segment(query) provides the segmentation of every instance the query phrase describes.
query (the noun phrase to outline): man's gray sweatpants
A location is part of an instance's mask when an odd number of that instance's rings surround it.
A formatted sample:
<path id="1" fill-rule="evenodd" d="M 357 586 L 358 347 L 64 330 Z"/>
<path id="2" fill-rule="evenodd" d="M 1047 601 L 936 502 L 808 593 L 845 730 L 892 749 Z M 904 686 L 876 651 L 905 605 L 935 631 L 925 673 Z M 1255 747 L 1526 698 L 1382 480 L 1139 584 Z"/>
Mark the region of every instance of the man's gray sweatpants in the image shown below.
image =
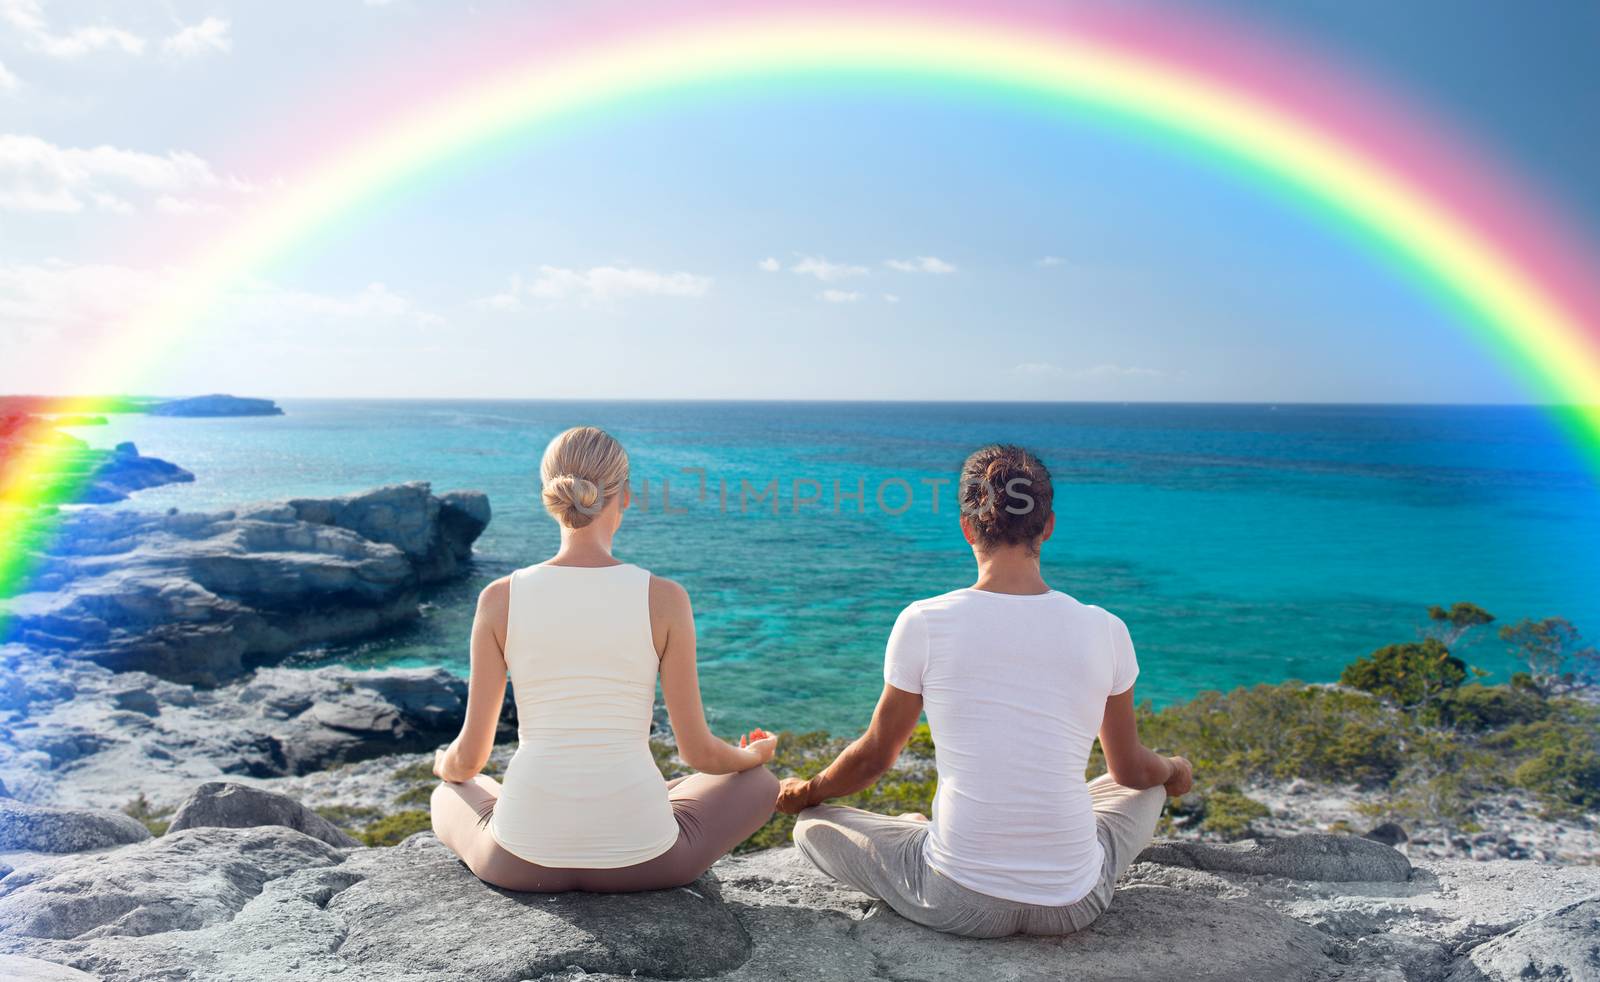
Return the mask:
<path id="1" fill-rule="evenodd" d="M 795 844 L 818 868 L 841 881 L 884 902 L 903 917 L 939 931 L 972 937 L 991 938 L 1015 934 L 1062 935 L 1085 929 L 1109 907 L 1116 881 L 1152 838 L 1167 795 L 1162 787 L 1136 791 L 1117 784 L 1107 775 L 1088 783 L 1104 858 L 1099 880 L 1085 897 L 1063 907 L 1039 906 L 991 897 L 958 884 L 927 865 L 923 849 L 929 826 L 925 821 L 888 816 L 842 806 L 822 805 L 801 811 L 794 833 Z"/>

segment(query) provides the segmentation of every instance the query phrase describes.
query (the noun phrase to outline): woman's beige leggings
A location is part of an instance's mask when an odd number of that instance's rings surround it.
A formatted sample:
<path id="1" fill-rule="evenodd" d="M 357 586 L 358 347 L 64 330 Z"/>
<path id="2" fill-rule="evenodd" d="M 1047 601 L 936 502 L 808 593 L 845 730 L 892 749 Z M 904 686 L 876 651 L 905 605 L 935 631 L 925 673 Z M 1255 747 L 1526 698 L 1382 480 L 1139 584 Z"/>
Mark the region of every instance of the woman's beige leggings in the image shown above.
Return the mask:
<path id="1" fill-rule="evenodd" d="M 505 889 L 529 892 L 630 892 L 671 888 L 689 884 L 772 817 L 778 792 L 778 781 L 764 766 L 741 772 L 721 775 L 692 774 L 669 783 L 669 800 L 680 830 L 676 843 L 661 855 L 634 866 L 610 869 L 546 868 L 522 859 L 501 846 L 489 832 L 487 820 L 498 800 L 500 784 L 481 774 L 464 783 L 441 783 L 432 794 L 432 826 L 438 838 L 461 858 L 479 879 Z"/>

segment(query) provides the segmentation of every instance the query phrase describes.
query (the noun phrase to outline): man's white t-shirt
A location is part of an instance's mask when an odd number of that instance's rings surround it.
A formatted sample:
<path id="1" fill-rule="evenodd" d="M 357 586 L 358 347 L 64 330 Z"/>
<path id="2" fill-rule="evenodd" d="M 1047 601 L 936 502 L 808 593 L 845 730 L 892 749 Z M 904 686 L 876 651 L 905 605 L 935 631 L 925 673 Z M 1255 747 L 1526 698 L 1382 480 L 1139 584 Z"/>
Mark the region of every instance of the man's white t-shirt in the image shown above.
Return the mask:
<path id="1" fill-rule="evenodd" d="M 921 695 L 935 745 L 938 782 L 925 854 L 931 867 L 961 885 L 989 896 L 1035 905 L 1062 906 L 1083 898 L 1099 879 L 1103 859 L 1085 776 L 1089 752 L 1102 722 L 1106 698 L 1129 690 L 1139 672 L 1128 629 L 1118 617 L 1059 592 L 1034 595 L 999 594 L 967 588 L 912 604 L 900 614 L 888 642 L 884 678 L 893 687 Z"/>

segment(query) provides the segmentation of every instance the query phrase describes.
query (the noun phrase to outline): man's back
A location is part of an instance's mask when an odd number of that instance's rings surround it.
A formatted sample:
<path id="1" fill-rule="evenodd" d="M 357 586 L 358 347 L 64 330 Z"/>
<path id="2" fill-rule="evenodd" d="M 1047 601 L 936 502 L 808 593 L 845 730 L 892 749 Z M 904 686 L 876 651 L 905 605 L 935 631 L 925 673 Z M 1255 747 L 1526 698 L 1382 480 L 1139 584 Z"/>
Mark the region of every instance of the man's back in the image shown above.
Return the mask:
<path id="1" fill-rule="evenodd" d="M 889 643 L 884 677 L 894 688 L 921 693 L 935 744 L 939 779 L 927 849 L 928 864 L 965 887 L 993 897 L 1046 906 L 1068 905 L 1088 893 L 1101 874 L 1102 856 L 1084 773 L 1108 696 L 1128 690 L 1138 670 L 1127 628 L 1115 616 L 1058 592 L 1022 596 L 964 589 L 912 604 L 900 615 Z"/>

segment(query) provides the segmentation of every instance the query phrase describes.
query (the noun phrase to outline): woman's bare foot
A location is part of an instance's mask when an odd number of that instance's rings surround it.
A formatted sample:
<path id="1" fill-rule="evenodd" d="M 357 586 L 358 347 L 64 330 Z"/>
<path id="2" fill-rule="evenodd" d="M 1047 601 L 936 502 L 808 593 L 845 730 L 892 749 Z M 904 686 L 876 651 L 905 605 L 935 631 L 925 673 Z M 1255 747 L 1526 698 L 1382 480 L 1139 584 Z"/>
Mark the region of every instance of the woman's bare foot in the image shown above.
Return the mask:
<path id="1" fill-rule="evenodd" d="M 907 812 L 898 816 L 899 818 L 922 822 L 930 821 L 925 814 L 917 812 Z"/>

